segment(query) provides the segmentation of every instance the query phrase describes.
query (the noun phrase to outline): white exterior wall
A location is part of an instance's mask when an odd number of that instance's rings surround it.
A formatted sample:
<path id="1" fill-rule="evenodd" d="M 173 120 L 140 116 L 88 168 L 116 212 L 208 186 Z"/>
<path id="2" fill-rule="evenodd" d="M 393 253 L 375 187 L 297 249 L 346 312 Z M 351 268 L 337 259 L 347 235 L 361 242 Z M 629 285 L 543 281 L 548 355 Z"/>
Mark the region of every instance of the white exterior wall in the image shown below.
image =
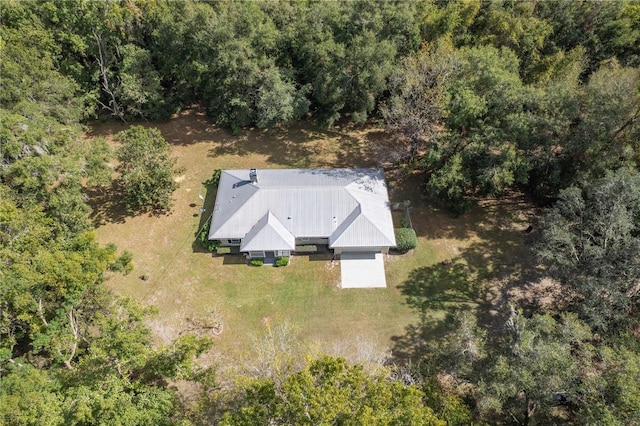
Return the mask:
<path id="1" fill-rule="evenodd" d="M 333 249 L 335 254 L 340 254 L 344 252 L 375 252 L 388 253 L 390 247 L 337 247 Z"/>
<path id="2" fill-rule="evenodd" d="M 268 250 L 266 251 L 248 251 L 247 253 L 247 257 L 251 259 L 252 258 L 262 258 L 266 257 L 266 253 L 269 252 L 273 252 L 274 256 L 277 257 L 289 257 L 290 255 L 290 251 L 288 250 L 280 250 L 272 251 Z"/>

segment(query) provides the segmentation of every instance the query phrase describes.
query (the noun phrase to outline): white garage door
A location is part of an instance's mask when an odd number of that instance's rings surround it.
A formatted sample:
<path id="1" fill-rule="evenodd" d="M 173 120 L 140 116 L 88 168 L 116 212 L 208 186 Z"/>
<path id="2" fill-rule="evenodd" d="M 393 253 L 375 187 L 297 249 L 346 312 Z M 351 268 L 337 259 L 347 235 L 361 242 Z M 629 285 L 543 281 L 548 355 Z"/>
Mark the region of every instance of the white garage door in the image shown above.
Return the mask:
<path id="1" fill-rule="evenodd" d="M 381 252 L 344 252 L 340 255 L 341 275 L 342 288 L 368 288 L 375 287 L 382 288 L 386 287 L 386 283 L 383 256 Z"/>

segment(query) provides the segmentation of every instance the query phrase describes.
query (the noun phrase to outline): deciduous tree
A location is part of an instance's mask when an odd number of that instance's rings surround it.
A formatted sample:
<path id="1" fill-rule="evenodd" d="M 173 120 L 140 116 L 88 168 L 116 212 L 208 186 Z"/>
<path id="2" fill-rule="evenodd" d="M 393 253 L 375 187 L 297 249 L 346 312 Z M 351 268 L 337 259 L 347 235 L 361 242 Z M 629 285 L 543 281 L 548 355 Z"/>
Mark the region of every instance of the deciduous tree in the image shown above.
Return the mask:
<path id="1" fill-rule="evenodd" d="M 117 157 L 120 163 L 116 169 L 120 174 L 118 182 L 122 188 L 124 200 L 129 208 L 134 211 L 154 210 L 159 211 L 169 211 L 171 204 L 171 195 L 179 185 L 174 179 L 180 171 L 175 165 L 177 160 L 170 157 L 170 147 L 163 137 L 159 130 L 152 128 L 148 129 L 141 126 L 133 126 L 127 130 L 118 133 L 117 138 L 121 145 L 117 152 Z"/>
<path id="2" fill-rule="evenodd" d="M 391 95 L 383 104 L 380 109 L 385 121 L 387 130 L 400 142 L 401 150 L 385 150 L 385 157 L 396 160 L 407 159 L 412 162 L 418 151 L 437 145 L 443 133 L 445 133 L 444 122 L 448 114 L 449 94 L 446 89 L 449 80 L 453 77 L 455 68 L 460 65 L 460 59 L 454 49 L 442 46 L 438 48 L 429 48 L 425 46 L 417 53 L 404 59 L 399 67 L 392 75 L 390 82 Z"/>
<path id="3" fill-rule="evenodd" d="M 569 291 L 575 309 L 595 330 L 610 332 L 623 329 L 638 322 L 638 306 L 640 290 L 640 220 L 640 174 L 621 169 L 593 182 L 577 187 L 571 187 L 561 192 L 557 203 L 542 218 L 543 234 L 537 250 L 541 260 L 560 278 Z"/>
<path id="4" fill-rule="evenodd" d="M 225 425 L 278 424 L 295 424 L 308 425 L 321 423 L 350 424 L 401 424 L 424 425 L 444 425 L 445 421 L 438 418 L 429 407 L 424 406 L 421 399 L 423 395 L 419 389 L 413 386 L 406 386 L 399 382 L 391 381 L 383 375 L 369 376 L 364 374 L 361 366 L 349 366 L 343 359 L 324 356 L 310 363 L 308 367 L 298 373 L 291 374 L 278 387 L 271 380 L 255 380 L 246 387 L 242 403 L 237 409 L 227 413 L 221 423 Z"/>
<path id="5" fill-rule="evenodd" d="M 579 381 L 580 367 L 585 364 L 580 358 L 584 356 L 589 363 L 591 331 L 573 315 L 563 315 L 557 320 L 549 315 L 535 315 L 528 319 L 513 309 L 506 322 L 506 333 L 499 346 L 493 348 L 488 369 L 479 383 L 478 390 L 479 394 L 478 403 L 480 411 L 487 415 L 496 415 L 504 417 L 507 422 L 513 420 L 520 424 L 527 425 L 535 421 L 552 418 L 550 408 L 557 405 L 558 399 L 577 400 L 577 389 Z"/>

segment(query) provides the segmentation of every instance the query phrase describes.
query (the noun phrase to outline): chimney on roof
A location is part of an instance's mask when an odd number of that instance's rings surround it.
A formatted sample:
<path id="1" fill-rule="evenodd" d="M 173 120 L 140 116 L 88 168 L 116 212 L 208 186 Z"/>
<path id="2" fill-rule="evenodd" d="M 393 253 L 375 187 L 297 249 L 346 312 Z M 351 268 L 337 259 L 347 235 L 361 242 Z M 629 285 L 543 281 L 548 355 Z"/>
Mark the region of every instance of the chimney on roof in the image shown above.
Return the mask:
<path id="1" fill-rule="evenodd" d="M 249 175 L 251 183 L 254 184 L 258 183 L 258 182 L 257 170 L 254 168 L 251 169 L 250 170 Z"/>

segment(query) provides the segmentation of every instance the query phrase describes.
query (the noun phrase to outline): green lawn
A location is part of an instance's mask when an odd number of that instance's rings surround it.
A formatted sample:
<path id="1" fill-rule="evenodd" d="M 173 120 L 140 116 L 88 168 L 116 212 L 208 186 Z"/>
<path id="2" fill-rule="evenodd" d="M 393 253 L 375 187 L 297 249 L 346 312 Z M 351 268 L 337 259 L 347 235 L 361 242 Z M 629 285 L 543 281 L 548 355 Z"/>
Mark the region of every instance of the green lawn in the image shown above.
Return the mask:
<path id="1" fill-rule="evenodd" d="M 419 238 L 419 248 L 405 255 L 392 255 L 386 260 L 387 289 L 339 289 L 340 266 L 331 264 L 330 257 L 302 255 L 293 257 L 290 265 L 282 268 L 246 266 L 240 256 L 214 256 L 204 252 L 194 243 L 195 235 L 208 215 L 214 199 L 202 184 L 218 168 L 320 167 L 325 166 L 359 167 L 374 166 L 376 162 L 370 156 L 370 140 L 367 131 L 326 132 L 302 125 L 288 130 L 265 132 L 251 131 L 246 135 L 236 138 L 212 126 L 202 114 L 191 112 L 157 126 L 172 145 L 174 154 L 187 171 L 180 178 L 180 187 L 174 194 L 175 204 L 171 214 L 159 217 L 147 215 L 127 217 L 113 200 L 96 198 L 93 202 L 95 220 L 102 223 L 96 230 L 99 242 L 112 243 L 133 253 L 135 270 L 127 276 L 115 274 L 108 277 L 107 285 L 119 294 L 128 295 L 144 304 L 157 306 L 158 312 L 149 322 L 160 341 L 167 342 L 188 329 L 188 318 L 195 318 L 213 309 L 219 314 L 224 324 L 224 332 L 216 337 L 215 354 L 216 359 L 234 360 L 251 349 L 251 337 L 275 322 L 288 321 L 300 329 L 300 339 L 326 346 L 364 340 L 375 342 L 381 351 L 390 350 L 407 336 L 409 326 L 423 322 L 425 318 L 443 319 L 445 312 L 459 306 L 477 307 L 480 295 L 477 288 L 464 288 L 463 274 L 477 277 L 483 273 L 491 275 L 487 268 L 491 262 L 463 256 L 468 250 L 494 238 L 502 238 L 507 242 L 517 239 L 520 222 L 506 219 L 504 224 L 494 223 L 495 213 L 479 209 L 464 218 L 454 219 L 432 208 L 418 198 L 415 183 L 395 184 L 390 196 L 394 201 L 413 198 L 412 219 Z M 123 127 L 117 123 L 93 127 L 91 135 L 110 136 Z M 205 216 L 199 215 L 200 194 L 207 195 Z M 458 258 L 453 264 L 441 265 L 441 260 Z M 476 261 L 483 269 L 465 266 Z M 140 279 L 143 274 L 148 275 L 148 280 Z"/>

